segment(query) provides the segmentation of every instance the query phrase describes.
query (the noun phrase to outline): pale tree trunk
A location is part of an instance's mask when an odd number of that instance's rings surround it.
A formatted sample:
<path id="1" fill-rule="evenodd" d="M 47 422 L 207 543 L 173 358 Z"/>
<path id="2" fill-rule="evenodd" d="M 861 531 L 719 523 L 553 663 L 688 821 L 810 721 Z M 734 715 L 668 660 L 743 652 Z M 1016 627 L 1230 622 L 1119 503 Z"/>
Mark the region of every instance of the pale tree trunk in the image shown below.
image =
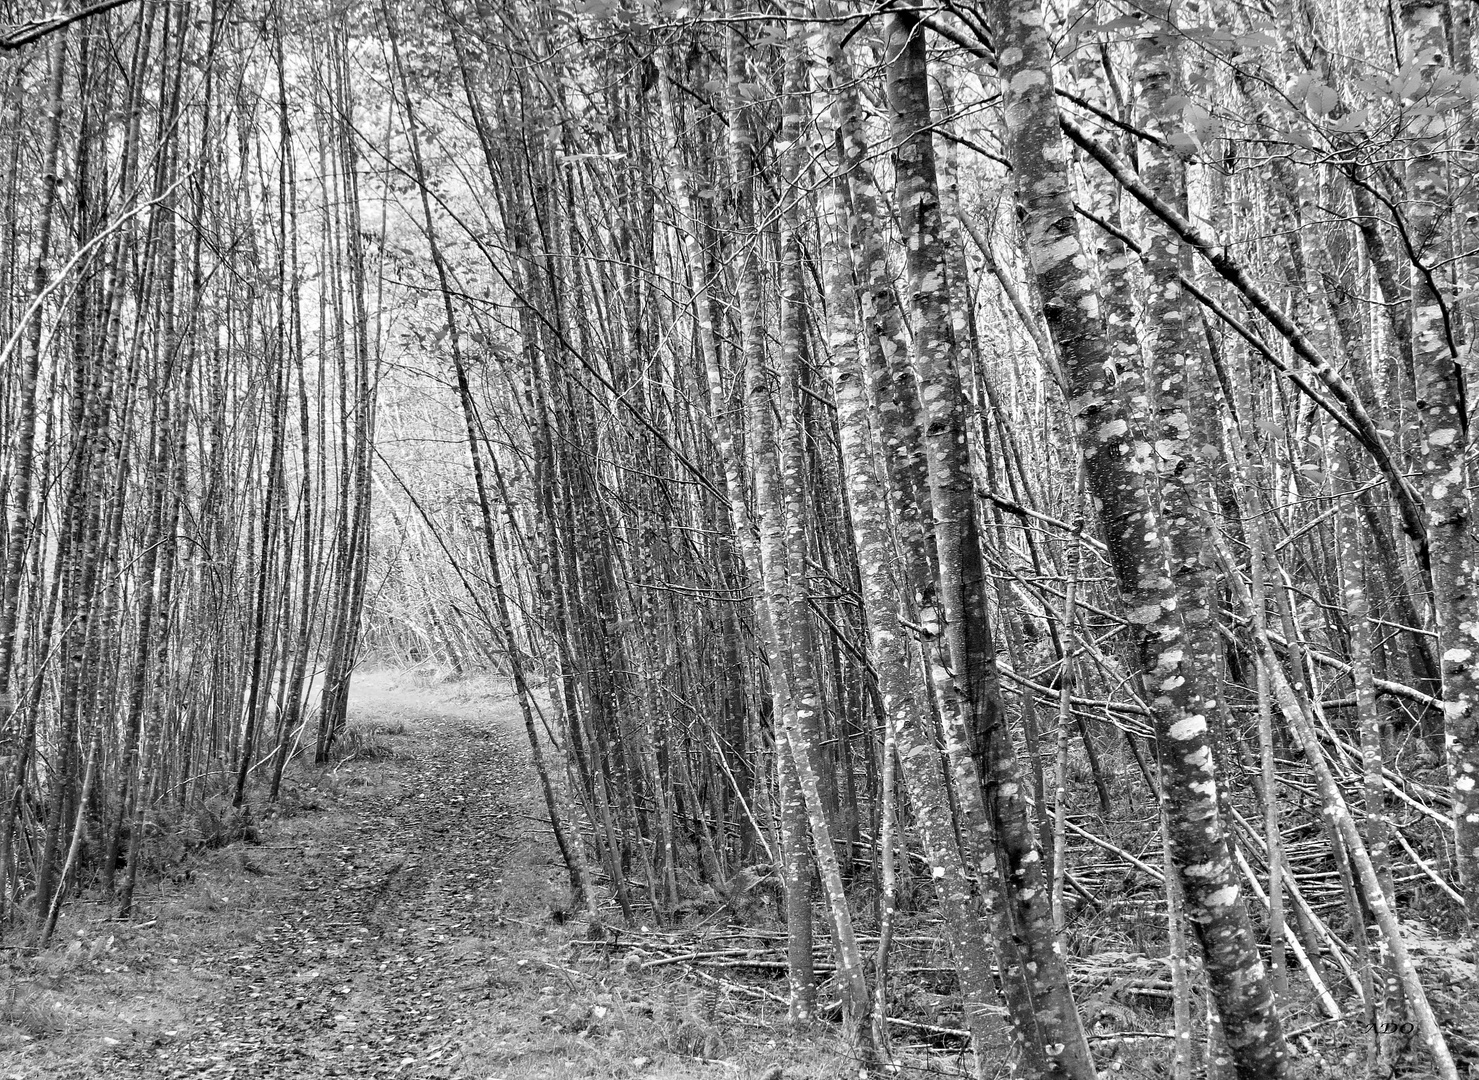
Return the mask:
<path id="1" fill-rule="evenodd" d="M 142 829 L 142 813 L 150 793 L 145 789 L 146 761 L 154 749 L 146 739 L 155 725 L 151 715 L 146 723 L 145 707 L 157 624 L 165 613 L 157 609 L 155 584 L 167 515 L 171 450 L 174 444 L 174 373 L 182 351 L 176 307 L 176 277 L 177 245 L 172 200 L 166 202 L 171 212 L 151 223 L 151 243 L 160 249 L 159 285 L 164 347 L 157 380 L 164 391 L 156 397 L 145 480 L 148 497 L 147 529 L 144 539 L 139 579 L 146 584 L 139 596 L 132 673 L 127 694 L 126 735 L 116 816 L 109 826 L 103 873 L 105 893 L 114 896 L 117 862 L 121 852 L 123 824 L 130 816 L 130 801 L 134 802 L 132 833 Z M 164 186 L 172 179 L 179 152 L 169 145 L 156 169 L 155 196 L 165 198 Z M 176 55 L 167 114 L 177 118 L 184 68 Z M 177 50 L 187 35 L 176 32 Z M 171 26 L 166 18 L 165 39 Z"/>
<path id="2" fill-rule="evenodd" d="M 750 582 L 764 582 L 760 541 L 748 508 L 749 477 L 741 454 L 739 433 L 728 408 L 729 397 L 709 286 L 710 274 L 701 243 L 704 220 L 682 149 L 684 126 L 668 77 L 660 80 L 671 155 L 669 177 L 678 206 L 688 221 L 681 238 L 692 290 L 692 308 L 708 391 L 709 413 L 725 478 L 731 525 L 743 569 Z M 793 707 L 783 669 L 785 661 L 769 605 L 762 600 L 754 605 L 756 633 L 769 664 L 773 725 L 777 726 L 775 755 L 778 785 L 780 858 L 787 913 L 788 999 L 789 1022 L 799 1027 L 810 1023 L 815 1017 L 817 991 L 812 958 L 810 863 L 806 850 L 806 818 L 799 783 L 785 734 L 785 718 Z M 739 163 L 741 177 L 749 179 L 751 139 L 737 89 L 744 80 L 743 44 L 732 29 L 727 48 L 731 98 L 730 159 Z M 757 297 L 752 289 L 752 271 L 742 265 L 739 274 L 739 319 L 744 349 L 762 347 Z M 744 229 L 751 217 L 748 186 L 734 184 L 744 259 L 752 259 L 753 233 Z M 743 380 L 750 364 L 747 358 L 739 377 Z"/>
<path id="3" fill-rule="evenodd" d="M 1217 677 L 1222 666 L 1221 641 L 1213 607 L 1216 593 L 1214 564 L 1204 523 L 1207 513 L 1201 492 L 1210 488 L 1218 461 L 1216 421 L 1221 405 L 1202 330 L 1200 308 L 1181 283 L 1187 256 L 1178 237 L 1158 216 L 1146 215 L 1142 260 L 1148 284 L 1143 339 L 1148 360 L 1147 381 L 1153 397 L 1153 426 L 1150 434 L 1159 483 L 1159 515 L 1181 631 L 1182 662 L 1187 672 L 1184 700 L 1175 703 L 1184 718 L 1219 716 Z M 1178 807 L 1167 833 L 1174 865 L 1199 866 L 1224 853 L 1228 832 L 1220 819 L 1213 739 L 1208 738 L 1200 747 L 1187 747 L 1181 763 L 1161 752 L 1162 774 L 1181 772 L 1181 785 L 1167 784 L 1163 788 Z M 1175 121 L 1174 96 L 1184 90 L 1174 29 L 1164 37 L 1142 36 L 1137 45 L 1138 96 L 1149 124 L 1162 128 Z M 1140 151 L 1141 176 L 1177 214 L 1187 215 L 1184 163 L 1174 153 L 1151 142 Z M 1208 1009 L 1206 1067 L 1209 1078 L 1231 1075 L 1224 1003 L 1214 991 Z M 1210 891 L 1182 884 L 1183 891 L 1205 906 Z M 1208 884 L 1218 889 L 1238 880 L 1230 864 L 1227 879 Z M 1187 768 L 1188 758 L 1205 750 L 1207 760 Z M 1153 13 L 1170 24 L 1170 7 Z M 1278 1003 L 1270 983 L 1269 1001 L 1276 1015 Z"/>
<path id="4" fill-rule="evenodd" d="M 1402 982 L 1417 1030 L 1431 1056 L 1436 1074 L 1443 1080 L 1459 1080 L 1457 1069 L 1404 940 L 1393 906 L 1388 903 L 1374 864 L 1327 761 L 1319 736 L 1276 654 L 1267 633 L 1255 631 L 1254 641 L 1259 661 L 1269 677 L 1275 699 L 1290 730 L 1294 733 L 1314 774 L 1315 787 L 1322 803 L 1322 812 L 1344 841 L 1358 876 L 1362 891 L 1391 956 L 1392 964 Z M 1227 579 L 1232 586 L 1235 600 L 1247 604 L 1253 602 L 1239 576 L 1230 573 Z"/>
<path id="5" fill-rule="evenodd" d="M 918 619 L 916 607 L 906 598 L 896 565 L 896 539 L 890 527 L 885 485 L 880 475 L 860 350 L 860 290 L 855 282 L 854 253 L 864 262 L 882 258 L 882 231 L 867 231 L 849 210 L 848 185 L 856 160 L 844 150 L 838 129 L 856 118 L 844 115 L 840 125 L 830 122 L 834 109 L 818 113 L 821 156 L 830 164 L 835 179 L 821 186 L 824 246 L 822 263 L 827 301 L 831 383 L 836 403 L 850 515 L 857 551 L 863 602 L 869 629 L 870 659 L 875 669 L 889 735 L 885 753 L 895 749 L 944 915 L 946 933 L 958 977 L 966 1025 L 977 1050 L 978 1070 L 983 1076 L 989 1065 L 984 1050 L 995 1033 L 989 1010 L 996 1000 L 991 958 L 972 896 L 972 888 L 958 846 L 942 756 L 936 745 L 920 647 L 904 624 Z M 831 73 L 819 73 L 819 85 L 848 85 L 853 77 L 840 47 L 841 32 L 831 24 L 822 30 L 821 57 Z M 886 761 L 883 799 L 891 801 Z"/>
<path id="6" fill-rule="evenodd" d="M 149 801 L 164 769 L 152 758 L 164 755 L 173 625 L 177 619 L 174 602 L 177 592 L 181 593 L 178 524 L 187 504 L 188 446 L 191 430 L 189 408 L 171 409 L 173 427 L 164 434 L 171 444 L 160 452 L 170 463 L 167 519 L 161 528 L 162 544 L 158 557 L 157 596 L 152 600 L 159 614 L 153 625 L 149 661 L 152 665 L 152 697 L 158 704 L 149 711 L 148 723 L 143 736 L 124 881 L 118 892 L 117 914 L 121 919 L 130 915 L 137 881 Z M 180 402 L 193 400 L 200 340 L 195 334 L 205 288 L 203 219 L 209 198 L 207 173 L 203 170 L 194 179 L 192 203 L 195 214 L 188 264 L 190 285 L 179 317 L 166 311 L 166 349 L 183 353 L 178 392 Z M 207 24 L 203 116 L 211 116 L 215 93 L 216 5 L 212 5 L 210 19 Z M 199 155 L 203 160 L 213 132 L 210 123 L 202 123 L 199 135 Z M 174 214 L 163 230 L 167 243 L 174 244 Z M 182 56 L 177 60 L 183 77 L 185 38 L 182 26 L 178 47 Z"/>
<path id="7" fill-rule="evenodd" d="M 1172 1080 L 1190 1080 L 1193 1075 L 1193 1032 L 1191 1024 L 1191 989 L 1184 897 L 1171 855 L 1169 821 L 1162 801 L 1159 817 L 1163 854 L 1162 870 L 1165 876 L 1168 930 L 1168 959 L 1172 978 L 1173 1010 L 1173 1056 L 1171 1068 Z"/>
<path id="8" fill-rule="evenodd" d="M 1207 975 L 1240 1077 L 1284 1077 L 1288 1067 L 1282 1029 L 1220 821 L 1206 706 L 1167 562 L 1167 551 L 1146 474 L 1148 446 L 1142 433 L 1132 431 L 1118 399 L 1086 252 L 1075 219 L 1067 157 L 1054 96 L 1053 59 L 1040 0 L 996 0 L 991 10 L 1015 184 L 1025 211 L 1026 246 L 1062 362 L 1091 493 L 1130 621 L 1139 629 L 1142 668 L 1160 750 L 1161 774 L 1175 863 L 1182 879 L 1187 911 L 1202 946 Z M 1199 522 L 1184 518 L 1172 527 L 1197 531 Z"/>
<path id="9" fill-rule="evenodd" d="M 871 1017 L 872 1002 L 851 917 L 834 838 L 836 824 L 824 794 L 829 771 L 822 749 L 824 738 L 807 581 L 808 548 L 805 427 L 799 384 L 806 345 L 803 317 L 806 297 L 802 263 L 802 167 L 805 149 L 801 122 L 807 99 L 803 9 L 795 2 L 789 4 L 781 133 L 780 284 L 781 296 L 779 365 L 774 379 L 764 368 L 750 372 L 752 435 L 760 436 L 753 447 L 757 508 L 761 519 L 762 559 L 773 622 L 789 656 L 793 710 L 787 716 L 787 732 L 808 814 L 813 847 L 831 922 L 848 1040 L 858 1050 L 863 1070 L 872 1071 L 878 1057 Z M 775 437 L 763 428 L 774 415 L 782 428 Z M 764 355 L 745 341 L 749 364 Z M 774 437 L 774 458 L 767 462 L 764 443 Z M 781 536 L 775 537 L 771 520 L 780 511 Z M 774 483 L 768 499 L 764 490 Z"/>
<path id="10" fill-rule="evenodd" d="M 34 468 L 38 385 L 43 323 L 40 302 L 50 280 L 49 259 L 57 190 L 65 74 L 65 35 L 57 35 L 52 44 L 48 85 L 48 118 L 43 152 L 42 193 L 35 229 L 35 256 L 31 274 L 30 306 L 37 307 L 25 329 L 19 400 L 13 419 L 10 454 L 14 472 L 10 480 L 10 498 L 9 517 L 6 534 L 6 555 L 0 587 L 0 736 L 11 735 L 18 711 L 12 691 L 12 671 L 23 580 L 31 531 L 31 505 Z M 26 710 L 26 730 L 18 736 L 19 747 L 11 767 L 6 772 L 0 801 L 0 920 L 7 916 L 14 831 L 26 773 L 35 741 L 36 709 Z"/>
<path id="11" fill-rule="evenodd" d="M 1365 583 L 1366 571 L 1365 541 L 1355 506 L 1342 507 L 1337 520 L 1341 584 L 1349 625 L 1351 671 L 1362 762 L 1362 789 L 1365 814 L 1364 835 L 1374 870 L 1388 904 L 1394 903 L 1395 894 L 1388 848 L 1389 829 L 1383 773 L 1384 751 L 1372 664 L 1372 641 L 1370 607 Z M 1399 975 L 1383 957 L 1379 948 L 1372 948 L 1371 969 L 1381 974 L 1380 1001 L 1367 1003 L 1369 1016 L 1379 1007 L 1378 1027 L 1369 1034 L 1378 1047 L 1377 1069 L 1389 1070 L 1393 1063 L 1395 1039 L 1391 1029 L 1402 1023 L 1405 1016 Z M 1335 476 L 1347 486 L 1354 485 L 1349 448 L 1337 446 L 1332 451 L 1336 465 Z"/>
<path id="12" fill-rule="evenodd" d="M 327 51 L 329 96 L 337 119 L 332 126 L 342 190 L 341 242 L 347 280 L 335 314 L 335 348 L 339 379 L 340 491 L 336 543 L 338 559 L 331 586 L 331 638 L 324 673 L 315 761 L 327 761 L 333 744 L 346 726 L 350 683 L 359 656 L 369 560 L 368 546 L 371 506 L 370 474 L 376 381 L 372 376 L 372 343 L 368 301 L 367 258 L 360 214 L 358 134 L 349 122 L 354 99 L 346 41 L 335 34 Z"/>
<path id="13" fill-rule="evenodd" d="M 1472 944 L 1479 957 L 1479 555 L 1469 535 L 1472 514 L 1468 454 L 1470 443 L 1464 376 L 1455 341 L 1457 311 L 1441 283 L 1441 272 L 1423 264 L 1423 250 L 1412 250 L 1411 338 L 1421 426 L 1419 453 L 1442 676 L 1443 706 L 1459 879 L 1464 894 Z M 1449 164 L 1431 138 L 1419 137 L 1408 173 L 1408 232 L 1420 242 L 1438 239 L 1439 224 L 1450 203 Z M 1448 51 L 1440 6 L 1408 0 L 1401 5 L 1405 57 L 1430 79 L 1443 64 Z"/>
<path id="14" fill-rule="evenodd" d="M 1259 787 L 1263 808 L 1264 839 L 1269 870 L 1267 896 L 1269 910 L 1268 935 L 1271 960 L 1270 966 L 1276 1002 L 1288 1000 L 1284 906 L 1284 861 L 1278 792 L 1271 692 L 1266 672 L 1259 666 L 1255 677 L 1258 701 Z M 1228 426 L 1226 441 L 1245 492 L 1241 500 L 1244 517 L 1254 519 L 1243 527 L 1249 544 L 1248 572 L 1253 603 L 1247 612 L 1257 634 L 1266 627 L 1265 587 L 1266 569 L 1262 542 L 1262 516 L 1264 509 L 1259 486 L 1261 475 L 1245 445 L 1241 429 L 1236 425 Z M 1249 375 L 1242 366 L 1233 366 L 1229 372 L 1236 412 L 1246 424 L 1256 415 Z"/>
<path id="15" fill-rule="evenodd" d="M 773 720 L 781 826 L 781 844 L 787 915 L 791 1023 L 806 1025 L 816 1016 L 816 985 L 811 969 L 811 861 L 806 847 L 807 807 L 801 772 L 789 733 L 795 728 L 798 703 L 790 675 L 789 643 L 778 618 L 789 614 L 774 607 L 785 595 L 784 521 L 777 490 L 775 433 L 769 374 L 765 369 L 765 348 L 757 246 L 760 236 L 755 224 L 753 160 L 755 141 L 743 90 L 747 81 L 746 47 L 734 26 L 726 34 L 727 87 L 730 107 L 729 164 L 734 204 L 736 243 L 742 248 L 736 269 L 736 300 L 742 365 L 740 371 L 748 420 L 746 455 L 751 468 L 758 521 L 742 523 L 755 531 L 750 572 L 762 594 L 755 606 L 767 654 L 774 706 Z M 745 506 L 745 491 L 738 492 L 739 506 Z"/>
<path id="16" fill-rule="evenodd" d="M 315 628 L 317 550 L 322 542 L 312 528 L 315 485 L 311 463 L 314 457 L 299 284 L 301 269 L 296 157 L 291 144 L 291 124 L 284 39 L 284 12 L 277 11 L 273 33 L 273 44 L 278 93 L 278 130 L 284 173 L 280 191 L 285 197 L 283 242 L 287 249 L 288 314 L 297 404 L 299 453 L 302 464 L 297 499 L 299 562 L 296 639 L 292 648 L 293 657 L 280 698 L 276 752 L 269 783 L 268 801 L 277 801 L 286 764 L 306 722 L 304 715 L 304 691 Z"/>
<path id="17" fill-rule="evenodd" d="M 1041 1048 L 1043 1076 L 1090 1078 L 1095 1072 L 1053 927 L 1051 901 L 1023 792 L 999 686 L 968 439 L 967 404 L 958 368 L 934 157 L 923 28 L 909 15 L 890 14 L 885 25 L 888 96 L 896 149 L 896 186 L 909 289 L 916 316 L 913 358 L 920 385 L 921 421 L 935 525 L 943 653 L 933 664 L 946 718 L 962 721 L 976 769 L 977 792 L 962 791 L 962 799 L 979 798 L 984 804 L 985 818 L 967 839 L 980 858 L 981 887 L 1000 912 L 996 941 L 1005 985 L 1020 981 L 1023 994 L 1007 993 L 1022 1044 Z"/>
<path id="18" fill-rule="evenodd" d="M 1082 553 L 1080 539 L 1083 525 L 1075 507 L 1076 530 L 1065 557 L 1065 595 L 1061 620 L 1062 654 L 1059 676 L 1059 697 L 1057 715 L 1055 781 L 1052 833 L 1051 888 L 1052 917 L 1060 951 L 1064 948 L 1066 928 L 1064 894 L 1067 877 L 1067 818 L 1069 795 L 1068 769 L 1076 652 L 1078 647 L 1074 627 L 1077 615 L 1075 610 Z M 1024 716 L 1024 724 L 1032 721 Z"/>

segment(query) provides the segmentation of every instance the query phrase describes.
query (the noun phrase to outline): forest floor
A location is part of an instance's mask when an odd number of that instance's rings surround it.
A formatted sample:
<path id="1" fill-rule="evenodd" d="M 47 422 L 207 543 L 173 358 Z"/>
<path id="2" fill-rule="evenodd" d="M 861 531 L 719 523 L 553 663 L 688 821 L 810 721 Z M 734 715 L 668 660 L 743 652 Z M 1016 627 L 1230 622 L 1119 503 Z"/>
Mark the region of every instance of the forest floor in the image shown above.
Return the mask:
<path id="1" fill-rule="evenodd" d="M 279 811 L 258 821 L 258 840 L 194 854 L 173 875 L 141 884 L 133 919 L 112 922 L 105 904 L 86 898 L 67 907 L 52 948 L 40 953 L 10 947 L 0 952 L 0 1080 L 145 1077 L 276 1078 L 466 1078 L 508 1080 L 599 1078 L 830 1078 L 853 1074 L 836 1038 L 825 1029 L 791 1037 L 775 1012 L 689 981 L 678 967 L 628 971 L 619 953 L 587 940 L 584 920 L 556 921 L 568 887 L 548 830 L 517 708 L 504 692 L 477 681 L 427 686 L 392 672 L 356 675 L 348 755 L 330 767 L 291 766 Z"/>

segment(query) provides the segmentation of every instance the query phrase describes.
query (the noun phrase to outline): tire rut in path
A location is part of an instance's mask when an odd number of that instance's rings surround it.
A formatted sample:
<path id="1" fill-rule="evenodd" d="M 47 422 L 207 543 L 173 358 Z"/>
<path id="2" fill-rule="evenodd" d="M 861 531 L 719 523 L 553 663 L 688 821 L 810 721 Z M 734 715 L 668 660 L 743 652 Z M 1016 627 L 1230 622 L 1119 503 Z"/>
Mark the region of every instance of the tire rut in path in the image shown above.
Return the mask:
<path id="1" fill-rule="evenodd" d="M 229 956 L 202 959 L 226 980 L 190 1033 L 166 1045 L 137 1049 L 118 1060 L 116 1075 L 213 1078 L 448 1077 L 463 1075 L 453 1063 L 456 1027 L 466 1006 L 486 995 L 481 972 L 500 957 L 497 913 L 504 896 L 503 865 L 515 844 L 535 840 L 526 822 L 527 758 L 497 710 L 483 723 L 452 715 L 416 720 L 412 738 L 396 738 L 397 758 L 350 764 L 342 830 L 311 830 L 306 846 L 281 851 L 273 871 L 287 879 L 279 900 L 249 944 Z M 394 778 L 393 795 L 375 794 L 377 773 Z"/>

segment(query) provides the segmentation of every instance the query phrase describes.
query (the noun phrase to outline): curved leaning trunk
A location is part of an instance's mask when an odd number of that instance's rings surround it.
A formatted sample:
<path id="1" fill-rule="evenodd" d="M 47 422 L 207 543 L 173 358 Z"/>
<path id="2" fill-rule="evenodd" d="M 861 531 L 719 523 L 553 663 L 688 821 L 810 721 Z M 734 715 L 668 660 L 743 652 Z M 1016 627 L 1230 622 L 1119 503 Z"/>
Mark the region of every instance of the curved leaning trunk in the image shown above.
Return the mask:
<path id="1" fill-rule="evenodd" d="M 1040 1076 L 1086 1079 L 1094 1076 L 1093 1062 L 1068 982 L 1066 964 L 1058 949 L 1049 896 L 1001 696 L 967 434 L 967 403 L 958 366 L 933 146 L 926 53 L 921 29 L 910 15 L 894 13 L 886 21 L 884 49 L 895 145 L 896 192 L 910 294 L 916 314 L 913 357 L 919 383 L 920 430 L 924 442 L 938 562 L 941 655 L 931 662 L 946 724 L 946 742 L 967 749 L 952 755 L 956 784 L 967 813 L 963 835 L 977 862 L 984 902 L 994 911 L 993 929 L 1011 1016 L 1024 1047 L 1041 1049 Z M 978 801 L 982 812 L 969 813 Z"/>
<path id="2" fill-rule="evenodd" d="M 1207 716 L 1208 704 L 1168 563 L 1167 527 L 1194 531 L 1199 525 L 1183 513 L 1163 521 L 1139 457 L 1148 452 L 1142 433 L 1133 431 L 1116 387 L 1088 261 L 1074 217 L 1068 161 L 1054 95 L 1053 57 L 1039 0 L 999 0 L 990 7 L 1006 116 L 1006 140 L 1025 217 L 1027 255 L 1039 283 L 1050 329 L 1059 348 L 1091 494 L 1130 621 L 1139 628 L 1142 669 L 1160 751 L 1162 790 L 1168 816 L 1173 860 L 1185 891 L 1186 909 L 1202 946 L 1207 976 L 1239 1077 L 1287 1076 L 1287 1053 L 1272 990 L 1240 892 L 1219 810 Z"/>

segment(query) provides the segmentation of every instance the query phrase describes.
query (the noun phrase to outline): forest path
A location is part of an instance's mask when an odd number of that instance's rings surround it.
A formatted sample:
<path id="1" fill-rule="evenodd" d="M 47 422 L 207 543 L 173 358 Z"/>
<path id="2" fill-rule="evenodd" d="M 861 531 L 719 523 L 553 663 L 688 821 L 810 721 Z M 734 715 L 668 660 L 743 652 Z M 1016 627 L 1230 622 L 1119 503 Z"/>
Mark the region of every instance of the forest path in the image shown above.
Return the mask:
<path id="1" fill-rule="evenodd" d="M 512 701 L 405 685 L 388 673 L 371 672 L 355 679 L 350 758 L 327 773 L 335 806 L 284 820 L 261 847 L 243 852 L 268 880 L 276 877 L 275 902 L 254 913 L 255 931 L 233 954 L 217 959 L 218 992 L 206 998 L 190 1035 L 118 1056 L 117 1075 L 215 1078 L 424 1077 L 493 1077 L 492 1063 L 468 1060 L 465 1027 L 475 1004 L 490 997 L 488 972 L 515 962 L 504 914 L 528 915 L 548 898 L 547 830 L 533 819 L 539 810 L 525 736 Z"/>
<path id="2" fill-rule="evenodd" d="M 479 680 L 426 687 L 393 672 L 368 672 L 355 675 L 346 758 L 326 768 L 294 763 L 276 812 L 264 806 L 260 843 L 239 842 L 191 856 L 140 888 L 132 921 L 112 921 L 106 904 L 83 899 L 67 906 L 52 949 L 0 964 L 0 1080 L 203 1078 L 226 1080 L 746 1080 L 776 1076 L 778 1060 L 788 1080 L 830 1080 L 851 1070 L 832 1031 L 788 1032 L 774 1013 L 696 984 L 674 965 L 647 972 L 623 964 L 627 951 L 589 940 L 584 916 L 558 923 L 550 916 L 568 900 L 568 880 L 551 838 L 518 709 L 504 689 Z"/>
<path id="3" fill-rule="evenodd" d="M 345 759 L 323 770 L 296 764 L 286 777 L 280 815 L 267 808 L 260 844 L 238 843 L 188 859 L 175 878 L 141 886 L 134 922 L 111 922 L 104 907 L 74 906 L 58 931 L 58 945 L 36 957 L 8 1004 L 14 1032 L 0 1044 L 0 1080 L 133 1077 L 268 1078 L 473 1078 L 566 1075 L 539 1064 L 551 1025 L 538 1013 L 556 994 L 536 957 L 556 950 L 549 911 L 564 898 L 563 875 L 548 832 L 519 712 L 507 695 L 478 683 L 420 687 L 392 673 L 356 675 Z"/>

